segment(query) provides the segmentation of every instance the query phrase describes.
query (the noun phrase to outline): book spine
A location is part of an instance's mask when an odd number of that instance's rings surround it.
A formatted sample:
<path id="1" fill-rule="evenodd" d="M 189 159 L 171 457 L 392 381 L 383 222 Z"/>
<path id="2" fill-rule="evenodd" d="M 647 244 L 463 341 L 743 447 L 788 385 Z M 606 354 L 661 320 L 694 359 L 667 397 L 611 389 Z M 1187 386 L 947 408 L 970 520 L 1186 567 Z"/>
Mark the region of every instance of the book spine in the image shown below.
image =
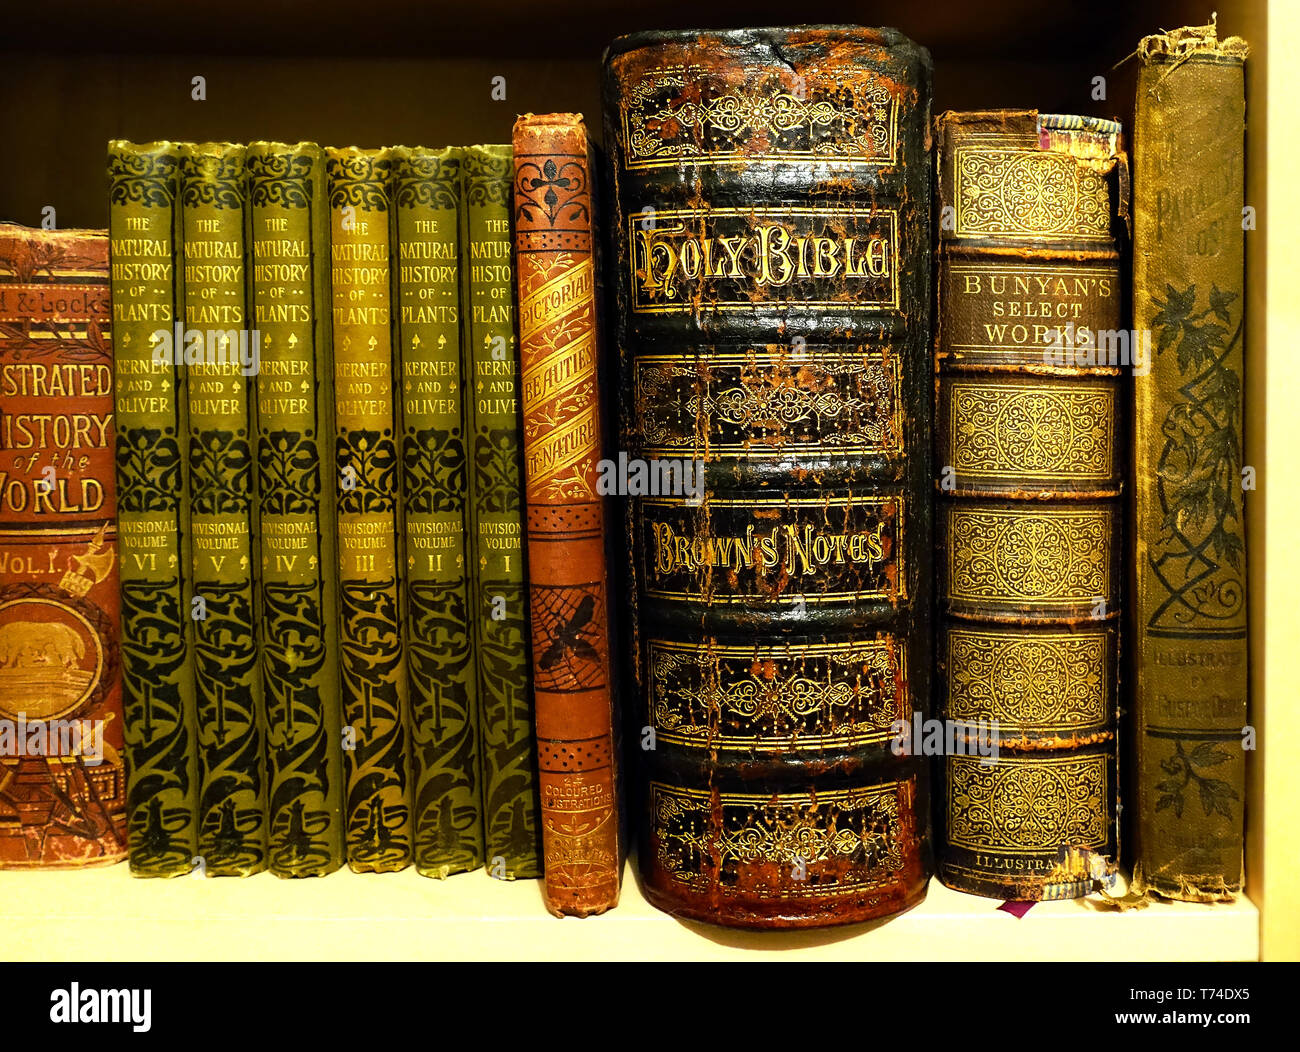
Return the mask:
<path id="1" fill-rule="evenodd" d="M 580 115 L 521 116 L 514 127 L 514 208 L 521 374 L 531 646 L 546 902 L 552 914 L 585 916 L 617 906 L 620 883 L 620 853 L 604 500 L 597 490 L 602 455 L 602 403 L 599 380 L 599 305 L 592 170 L 587 132 Z"/>
<path id="2" fill-rule="evenodd" d="M 124 723 L 128 776 L 128 844 L 131 872 L 143 876 L 173 876 L 189 873 L 196 857 L 198 790 L 196 724 L 192 662 L 188 486 L 181 458 L 187 411 L 183 347 L 177 348 L 179 275 L 176 268 L 180 215 L 178 204 L 179 148 L 172 143 L 134 144 L 118 140 L 109 144 L 110 208 L 110 257 L 113 322 L 118 547 L 122 617 L 121 641 Z"/>
<path id="3" fill-rule="evenodd" d="M 522 512 L 521 418 L 517 395 L 519 363 L 516 339 L 510 196 L 514 178 L 510 145 L 467 146 L 463 153 L 463 199 L 462 264 L 467 320 L 463 328 L 465 369 L 472 393 L 467 399 L 467 434 L 473 443 L 469 466 L 471 522 L 470 552 L 475 574 L 470 609 L 478 652 L 478 690 L 483 789 L 485 854 L 489 873 L 504 880 L 542 876 L 536 757 L 533 741 L 533 699 L 528 654 Z"/>
<path id="4" fill-rule="evenodd" d="M 469 564 L 466 554 L 467 471 L 460 340 L 461 311 L 459 214 L 461 191 L 461 150 L 393 149 L 393 237 L 396 248 L 397 332 L 401 373 L 403 514 L 406 551 L 407 664 L 411 698 L 415 865 L 422 875 L 442 878 L 483 865 L 483 830 L 475 672 L 471 642 Z"/>
<path id="5" fill-rule="evenodd" d="M 280 877 L 321 876 L 337 870 L 343 862 L 343 787 L 339 690 L 337 547 L 332 447 L 334 432 L 330 310 L 329 225 L 324 156 L 316 144 L 250 143 L 245 164 L 249 198 L 250 304 L 260 340 L 261 360 L 257 378 L 257 487 L 259 512 L 261 613 L 258 623 L 266 717 L 268 865 Z"/>
<path id="6" fill-rule="evenodd" d="M 1182 29 L 1142 40 L 1135 126 L 1134 329 L 1150 336 L 1154 354 L 1149 373 L 1135 379 L 1134 450 L 1136 579 L 1135 612 L 1135 708 L 1139 812 L 1136 883 L 1165 897 L 1193 900 L 1229 899 L 1242 888 L 1247 708 L 1247 634 L 1242 395 L 1244 319 L 1244 41 L 1218 38 L 1212 25 Z"/>
<path id="7" fill-rule="evenodd" d="M 929 154 L 929 54 L 892 29 L 808 28 L 636 34 L 616 41 L 605 54 L 604 110 L 614 189 L 611 229 L 616 248 L 617 336 L 627 423 L 617 473 L 630 500 L 636 588 L 632 594 L 641 772 L 638 861 L 650 902 L 679 916 L 755 928 L 809 927 L 866 920 L 910 907 L 924 896 L 928 872 L 928 769 L 923 759 L 894 752 L 895 723 L 925 717 L 930 685 Z"/>
<path id="8" fill-rule="evenodd" d="M 945 885 L 1011 901 L 1084 896 L 1111 867 L 1116 850 L 1116 742 L 1122 540 L 1120 503 L 1124 458 L 1120 348 L 1121 290 L 1114 190 L 1124 166 L 1118 122 L 1029 111 L 946 112 L 937 120 L 939 206 L 936 448 L 939 572 L 936 689 L 944 750 L 940 798 L 939 874 Z"/>
<path id="9" fill-rule="evenodd" d="M 266 868 L 266 797 L 263 754 L 264 714 L 256 632 L 256 535 L 253 457 L 254 419 L 250 377 L 261 362 L 257 334 L 249 328 L 246 308 L 244 147 L 212 143 L 182 145 L 179 189 L 182 215 L 181 289 L 188 402 L 188 425 L 185 460 L 189 475 L 194 662 L 199 777 L 198 852 L 206 876 L 246 876 Z"/>
<path id="10" fill-rule="evenodd" d="M 404 645 L 397 419 L 393 367 L 389 217 L 390 205 L 390 160 L 387 150 L 326 149 L 331 223 L 333 329 L 341 662 L 348 865 L 356 872 L 401 870 L 412 862 L 412 826 L 408 747 L 409 707 Z"/>
<path id="11" fill-rule="evenodd" d="M 0 446 L 6 453 L 0 491 L 0 706 L 4 821 L 0 822 L 0 869 L 81 867 L 116 862 L 127 856 L 126 795 L 119 645 L 119 584 L 115 550 L 114 442 L 108 241 L 103 231 L 47 232 L 0 224 Z"/>

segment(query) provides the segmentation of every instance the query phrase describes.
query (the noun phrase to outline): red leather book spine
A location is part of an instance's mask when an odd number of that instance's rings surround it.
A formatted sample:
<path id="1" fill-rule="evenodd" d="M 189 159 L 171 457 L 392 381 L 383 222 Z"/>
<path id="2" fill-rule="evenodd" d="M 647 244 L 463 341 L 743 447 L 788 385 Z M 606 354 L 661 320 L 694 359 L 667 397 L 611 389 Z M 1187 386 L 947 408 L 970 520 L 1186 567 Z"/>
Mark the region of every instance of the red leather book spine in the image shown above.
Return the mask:
<path id="1" fill-rule="evenodd" d="M 548 909 L 556 915 L 588 916 L 616 906 L 619 894 L 620 861 L 603 500 L 597 490 L 602 428 L 598 379 L 597 278 L 588 138 L 580 115 L 556 114 L 520 117 L 514 128 L 514 207 L 519 307 L 527 548 L 546 897 Z"/>
<path id="2" fill-rule="evenodd" d="M 107 235 L 102 231 L 41 231 L 0 224 L 0 868 L 74 867 L 118 862 L 126 856 L 126 795 L 119 654 L 119 600 L 115 539 L 114 442 Z"/>

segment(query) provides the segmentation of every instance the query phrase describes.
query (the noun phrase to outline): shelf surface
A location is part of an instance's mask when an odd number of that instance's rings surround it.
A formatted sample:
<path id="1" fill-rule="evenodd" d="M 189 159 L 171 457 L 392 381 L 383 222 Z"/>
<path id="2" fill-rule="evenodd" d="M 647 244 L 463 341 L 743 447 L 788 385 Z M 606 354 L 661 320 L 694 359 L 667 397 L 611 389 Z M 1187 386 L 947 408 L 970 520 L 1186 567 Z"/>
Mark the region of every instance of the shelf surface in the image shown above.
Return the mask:
<path id="1" fill-rule="evenodd" d="M 242 960 L 759 960 L 1255 960 L 1259 953 L 1259 914 L 1249 899 L 1218 907 L 1165 902 L 1123 913 L 1103 912 L 1081 901 L 1038 903 L 1022 919 L 997 909 L 997 901 L 954 892 L 932 879 L 926 900 L 909 912 L 884 921 L 812 932 L 782 933 L 744 932 L 674 919 L 647 904 L 628 865 L 620 907 L 600 917 L 555 919 L 544 910 L 539 881 L 497 882 L 481 871 L 438 881 L 419 876 L 413 869 L 387 875 L 358 875 L 344 870 L 322 879 L 283 880 L 264 873 L 247 879 L 182 877 L 165 880 L 132 878 L 125 864 L 91 870 L 0 872 L 0 957 L 26 961 Z"/>

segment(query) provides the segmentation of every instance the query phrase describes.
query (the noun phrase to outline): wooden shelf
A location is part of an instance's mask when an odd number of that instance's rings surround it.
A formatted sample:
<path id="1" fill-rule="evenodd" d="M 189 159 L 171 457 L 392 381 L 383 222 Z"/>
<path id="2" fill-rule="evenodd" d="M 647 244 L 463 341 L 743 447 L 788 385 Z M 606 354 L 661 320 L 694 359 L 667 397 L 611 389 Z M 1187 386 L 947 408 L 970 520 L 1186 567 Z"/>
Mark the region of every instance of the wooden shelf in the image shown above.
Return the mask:
<path id="1" fill-rule="evenodd" d="M 1021 919 L 997 909 L 997 901 L 958 893 L 932 880 L 926 900 L 906 914 L 869 924 L 799 933 L 744 932 L 677 920 L 647 904 L 628 865 L 620 907 L 598 918 L 557 920 L 544 910 L 538 881 L 499 882 L 478 871 L 437 882 L 409 870 L 389 875 L 359 875 L 343 871 L 322 879 L 282 880 L 265 873 L 246 879 L 134 879 L 124 864 L 95 870 L 0 873 L 1 937 L 7 959 L 28 961 L 125 960 L 516 960 L 639 961 L 757 959 L 804 960 L 1098 960 L 1254 960 L 1259 954 L 1259 914 L 1245 897 L 1232 905 L 1157 904 L 1124 913 L 1102 912 L 1083 901 L 1040 902 Z"/>

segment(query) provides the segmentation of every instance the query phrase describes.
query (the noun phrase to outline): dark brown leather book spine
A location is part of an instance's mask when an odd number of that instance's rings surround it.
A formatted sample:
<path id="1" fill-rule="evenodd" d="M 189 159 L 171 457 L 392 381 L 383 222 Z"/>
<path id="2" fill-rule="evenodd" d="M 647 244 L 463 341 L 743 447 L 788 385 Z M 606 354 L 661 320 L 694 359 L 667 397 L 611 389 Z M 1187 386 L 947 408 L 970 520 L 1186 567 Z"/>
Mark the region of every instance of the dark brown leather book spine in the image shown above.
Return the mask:
<path id="1" fill-rule="evenodd" d="M 0 223 L 0 599 L 0 868 L 69 868 L 118 862 L 127 855 L 126 780 L 119 644 L 119 578 L 116 554 L 112 351 L 110 341 L 109 243 L 106 231 L 41 231 Z"/>
<path id="2" fill-rule="evenodd" d="M 939 876 L 950 887 L 1014 901 L 1085 895 L 1109 871 L 1116 849 L 1116 737 L 1121 569 L 1122 375 L 1133 363 L 1132 334 L 1122 331 L 1116 196 L 1124 167 L 1118 122 L 1005 110 L 943 114 L 937 119 L 938 299 L 936 342 L 936 442 L 938 589 L 936 696 L 944 747 L 937 811 Z"/>
<path id="3" fill-rule="evenodd" d="M 1253 471 L 1243 475 L 1243 396 L 1245 287 L 1243 217 L 1246 42 L 1234 36 L 1220 40 L 1213 24 L 1149 36 L 1141 42 L 1135 130 L 1134 329 L 1150 333 L 1154 350 L 1150 372 L 1135 381 L 1134 454 L 1136 584 L 1134 651 L 1138 813 L 1138 847 L 1134 884 L 1166 897 L 1194 901 L 1230 900 L 1242 887 L 1248 729 L 1248 676 L 1245 526 L 1245 491 Z"/>
<path id="4" fill-rule="evenodd" d="M 585 124 L 576 113 L 520 116 L 514 128 L 514 222 L 517 263 L 529 593 L 546 904 L 553 914 L 583 916 L 599 913 L 618 905 L 620 860 L 616 752 L 614 732 L 604 500 L 598 492 L 602 455 L 602 411 L 599 378 L 599 309 L 591 157 Z"/>
<path id="5" fill-rule="evenodd" d="M 897 912 L 921 900 L 929 873 L 927 761 L 892 749 L 897 723 L 925 715 L 930 687 L 930 298 L 929 55 L 895 30 L 825 26 L 636 34 L 613 43 L 605 57 L 605 143 L 611 154 L 617 333 L 624 402 L 619 471 L 631 504 L 633 664 L 639 763 L 638 862 L 651 903 L 677 915 L 733 926 L 791 928 L 857 922 Z"/>

